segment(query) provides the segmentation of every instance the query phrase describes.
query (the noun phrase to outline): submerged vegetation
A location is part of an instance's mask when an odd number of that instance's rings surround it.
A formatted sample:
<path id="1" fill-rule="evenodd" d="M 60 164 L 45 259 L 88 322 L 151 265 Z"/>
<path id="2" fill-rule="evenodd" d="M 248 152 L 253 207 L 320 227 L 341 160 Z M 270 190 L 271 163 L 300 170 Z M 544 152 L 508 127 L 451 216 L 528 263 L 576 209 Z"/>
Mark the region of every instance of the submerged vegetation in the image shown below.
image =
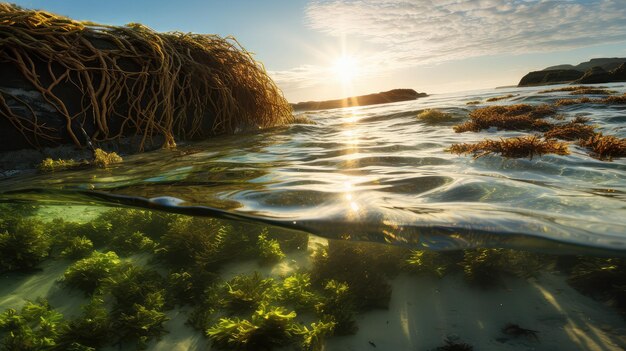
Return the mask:
<path id="1" fill-rule="evenodd" d="M 236 275 L 222 281 L 220 267 L 246 259 L 264 265 L 286 259 L 289 254 L 307 247 L 307 234 L 262 228 L 242 227 L 237 223 L 133 209 L 115 209 L 103 213 L 85 224 L 58 220 L 47 223 L 31 218 L 20 218 L 8 211 L 4 212 L 0 222 L 2 229 L 30 239 L 22 241 L 22 252 L 36 252 L 19 263 L 4 264 L 12 269 L 37 266 L 42 260 L 59 258 L 73 260 L 59 279 L 61 288 L 82 290 L 89 299 L 78 316 L 67 320 L 44 300 L 26 303 L 20 312 L 10 308 L 0 315 L 0 338 L 8 349 L 31 350 L 47 349 L 92 350 L 118 344 L 143 349 L 167 333 L 168 310 L 181 305 L 191 306 L 188 324 L 206 336 L 216 349 L 267 350 L 284 347 L 302 350 L 322 350 L 326 339 L 336 335 L 354 334 L 358 329 L 356 316 L 366 311 L 388 308 L 392 292 L 391 280 L 400 272 L 443 279 L 459 275 L 473 288 L 504 289 L 511 278 L 526 279 L 558 269 L 568 276 L 568 282 L 580 292 L 612 305 L 626 316 L 626 266 L 623 259 L 579 257 L 556 257 L 514 250 L 497 248 L 450 251 L 414 250 L 386 245 L 338 240 L 332 240 L 311 252 L 311 267 L 302 267 L 279 276 L 256 271 Z M 468 349 L 469 345 L 448 340 L 441 350 Z M 12 262 L 7 255 L 2 255 L 3 262 Z M 158 259 L 134 259 L 139 255 Z"/>

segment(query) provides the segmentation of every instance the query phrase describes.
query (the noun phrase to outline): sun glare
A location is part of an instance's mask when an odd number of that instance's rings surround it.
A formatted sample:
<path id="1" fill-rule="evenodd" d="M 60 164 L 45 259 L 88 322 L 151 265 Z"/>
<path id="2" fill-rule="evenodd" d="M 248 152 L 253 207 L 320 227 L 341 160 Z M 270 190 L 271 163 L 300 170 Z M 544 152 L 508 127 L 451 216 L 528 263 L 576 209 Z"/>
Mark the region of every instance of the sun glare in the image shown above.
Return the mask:
<path id="1" fill-rule="evenodd" d="M 358 73 L 358 63 L 356 59 L 352 57 L 348 56 L 343 56 L 338 59 L 334 62 L 333 70 L 339 80 L 343 83 L 349 83 L 357 77 Z"/>

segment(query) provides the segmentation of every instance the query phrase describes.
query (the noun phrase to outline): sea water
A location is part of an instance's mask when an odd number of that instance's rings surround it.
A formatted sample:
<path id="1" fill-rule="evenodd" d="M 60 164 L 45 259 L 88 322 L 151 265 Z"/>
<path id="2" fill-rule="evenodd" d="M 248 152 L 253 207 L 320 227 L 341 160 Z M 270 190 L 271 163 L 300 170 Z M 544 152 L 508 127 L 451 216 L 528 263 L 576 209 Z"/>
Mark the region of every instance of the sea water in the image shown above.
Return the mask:
<path id="1" fill-rule="evenodd" d="M 445 151 L 453 144 L 525 135 L 529 132 L 489 130 L 456 134 L 452 127 L 465 121 L 473 109 L 494 105 L 554 103 L 557 99 L 572 98 L 568 92 L 540 93 L 543 88 L 505 88 L 432 96 L 409 102 L 297 113 L 312 122 L 225 137 L 132 156 L 109 168 L 25 174 L 0 180 L 2 273 L 0 280 L 0 335 L 5 349 L 99 349 L 202 350 L 207 349 L 448 350 L 623 350 L 626 346 L 626 164 L 624 159 L 598 160 L 572 141 L 569 154 L 518 158 L 457 156 Z M 603 134 L 626 138 L 626 105 L 583 104 L 558 107 L 562 120 L 583 116 Z M 436 109 L 452 116 L 447 122 L 425 122 L 416 117 L 424 109 Z M 624 85 L 607 85 L 618 94 L 626 92 Z M 488 103 L 487 98 L 511 94 L 510 98 Z"/>

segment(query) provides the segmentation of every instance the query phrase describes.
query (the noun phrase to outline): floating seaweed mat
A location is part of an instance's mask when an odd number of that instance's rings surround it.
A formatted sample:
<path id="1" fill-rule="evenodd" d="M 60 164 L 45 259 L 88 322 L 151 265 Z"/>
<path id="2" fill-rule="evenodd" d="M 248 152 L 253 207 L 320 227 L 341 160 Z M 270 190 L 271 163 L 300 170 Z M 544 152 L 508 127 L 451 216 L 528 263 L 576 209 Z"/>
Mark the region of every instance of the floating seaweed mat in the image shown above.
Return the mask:
<path id="1" fill-rule="evenodd" d="M 501 130 L 522 130 L 545 131 L 551 128 L 552 124 L 546 121 L 542 120 L 542 118 L 554 116 L 556 113 L 556 109 L 548 105 L 543 105 L 535 106 L 524 104 L 518 104 L 507 106 L 490 106 L 477 109 L 471 112 L 469 116 L 470 120 L 454 127 L 455 132 L 460 133 L 470 131 L 477 132 L 491 127 L 495 127 Z"/>
<path id="2" fill-rule="evenodd" d="M 175 138 L 190 140 L 247 129 L 268 127 L 293 122 L 291 108 L 262 65 L 232 37 L 174 32 L 158 33 L 143 25 L 110 26 L 76 21 L 46 12 L 26 10 L 12 4 L 0 3 L 0 93 L 0 126 L 14 128 L 13 132 L 25 146 L 39 147 L 71 143 L 84 147 L 87 139 L 80 129 L 85 129 L 89 137 L 97 141 L 116 140 L 124 136 L 139 136 L 139 151 L 154 136 L 164 136 L 166 146 L 173 145 Z M 11 150 L 5 144 L 0 149 Z"/>
<path id="3" fill-rule="evenodd" d="M 531 159 L 536 155 L 540 156 L 546 154 L 568 155 L 569 151 L 567 143 L 557 141 L 553 139 L 542 139 L 536 135 L 520 136 L 522 137 L 503 138 L 496 140 L 486 139 L 480 142 L 472 144 L 453 144 L 447 151 L 456 154 L 472 154 L 476 158 L 491 154 L 500 154 L 504 157 L 511 158 L 517 158 L 528 157 Z"/>

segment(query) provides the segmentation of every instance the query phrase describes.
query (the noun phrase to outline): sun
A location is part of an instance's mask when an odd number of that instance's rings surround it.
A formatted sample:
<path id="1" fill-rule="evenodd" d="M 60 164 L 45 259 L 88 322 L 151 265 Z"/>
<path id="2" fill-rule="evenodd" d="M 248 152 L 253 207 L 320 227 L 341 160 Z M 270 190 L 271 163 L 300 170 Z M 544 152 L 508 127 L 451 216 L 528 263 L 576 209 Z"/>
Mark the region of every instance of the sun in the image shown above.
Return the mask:
<path id="1" fill-rule="evenodd" d="M 345 84 L 351 83 L 358 76 L 359 72 L 358 64 L 358 60 L 353 57 L 349 56 L 342 56 L 334 62 L 333 71 L 336 76 L 338 80 Z"/>

